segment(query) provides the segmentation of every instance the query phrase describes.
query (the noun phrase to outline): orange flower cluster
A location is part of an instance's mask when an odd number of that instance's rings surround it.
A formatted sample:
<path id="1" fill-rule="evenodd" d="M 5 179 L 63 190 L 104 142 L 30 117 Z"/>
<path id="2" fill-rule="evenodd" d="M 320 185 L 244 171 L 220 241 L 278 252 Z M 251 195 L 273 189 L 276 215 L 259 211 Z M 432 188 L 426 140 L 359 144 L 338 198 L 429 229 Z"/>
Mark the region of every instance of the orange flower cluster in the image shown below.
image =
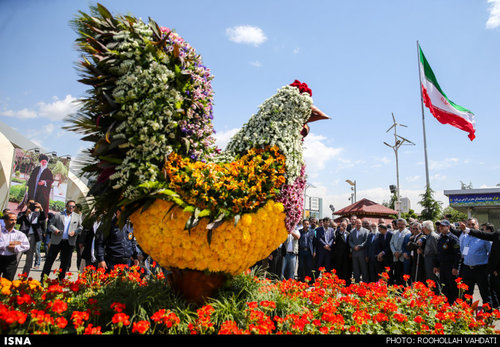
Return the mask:
<path id="1" fill-rule="evenodd" d="M 187 157 L 181 156 L 174 152 L 169 155 L 164 167 L 164 172 L 169 182 L 169 188 L 176 192 L 188 204 L 201 209 L 208 209 L 215 212 L 221 209 L 227 210 L 235 214 L 254 210 L 277 195 L 281 186 L 285 183 L 285 158 L 277 146 L 260 149 L 250 149 L 246 154 L 232 162 L 219 164 L 194 161 Z"/>
<path id="2" fill-rule="evenodd" d="M 380 335 L 395 334 L 451 334 L 455 335 L 476 333 L 489 334 L 495 331 L 488 326 L 500 316 L 498 310 L 490 311 L 483 305 L 484 312 L 477 312 L 465 300 L 459 299 L 451 306 L 444 295 L 436 295 L 433 290 L 435 284 L 416 282 L 410 285 L 389 285 L 383 277 L 376 283 L 354 283 L 348 286 L 333 273 L 324 272 L 312 284 L 293 280 L 279 281 L 252 277 L 251 272 L 244 275 L 260 289 L 251 301 L 237 303 L 238 311 L 231 313 L 227 302 L 214 301 L 198 308 L 196 312 L 156 307 L 139 315 L 137 307 L 117 301 L 103 305 L 109 298 L 99 296 L 93 289 L 100 280 L 101 290 L 115 280 L 114 284 L 123 284 L 125 288 L 142 288 L 144 282 L 133 276 L 128 276 L 126 272 L 139 272 L 135 266 L 129 269 L 123 268 L 113 274 L 104 274 L 97 271 L 96 278 L 89 275 L 92 270 L 79 276 L 80 293 L 72 291 L 72 283 L 66 279 L 59 284 L 50 284 L 42 289 L 27 279 L 14 282 L 3 280 L 3 285 L 9 288 L 10 293 L 0 293 L 0 332 L 4 335 L 76 333 L 81 334 L 107 334 L 111 333 L 152 334 L 348 334 L 354 333 Z M 165 280 L 157 275 L 147 279 L 152 286 L 164 290 Z"/>

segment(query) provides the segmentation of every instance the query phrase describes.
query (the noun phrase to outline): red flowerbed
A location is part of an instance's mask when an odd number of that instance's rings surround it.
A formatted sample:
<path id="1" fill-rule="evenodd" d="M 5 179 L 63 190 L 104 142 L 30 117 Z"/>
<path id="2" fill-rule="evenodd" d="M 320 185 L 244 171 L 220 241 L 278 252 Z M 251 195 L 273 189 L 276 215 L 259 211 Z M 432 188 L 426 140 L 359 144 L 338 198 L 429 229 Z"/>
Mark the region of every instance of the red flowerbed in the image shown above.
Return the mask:
<path id="1" fill-rule="evenodd" d="M 313 283 L 306 283 L 293 280 L 273 281 L 249 272 L 236 277 L 216 298 L 209 300 L 202 307 L 195 307 L 184 302 L 171 292 L 164 274 L 160 272 L 146 277 L 141 268 L 120 267 L 108 274 L 90 267 L 73 279 L 61 281 L 48 280 L 44 287 L 38 281 L 23 277 L 13 282 L 0 278 L 0 332 L 5 335 L 14 334 L 101 334 L 105 333 L 120 334 L 487 334 L 496 333 L 491 324 L 500 317 L 497 310 L 478 310 L 470 304 L 471 298 L 461 296 L 453 305 L 449 304 L 444 296 L 435 294 L 433 281 L 405 286 L 389 286 L 384 275 L 377 283 L 352 284 L 348 286 L 333 273 L 324 273 Z M 459 279 L 457 283 L 462 294 L 466 287 Z"/>

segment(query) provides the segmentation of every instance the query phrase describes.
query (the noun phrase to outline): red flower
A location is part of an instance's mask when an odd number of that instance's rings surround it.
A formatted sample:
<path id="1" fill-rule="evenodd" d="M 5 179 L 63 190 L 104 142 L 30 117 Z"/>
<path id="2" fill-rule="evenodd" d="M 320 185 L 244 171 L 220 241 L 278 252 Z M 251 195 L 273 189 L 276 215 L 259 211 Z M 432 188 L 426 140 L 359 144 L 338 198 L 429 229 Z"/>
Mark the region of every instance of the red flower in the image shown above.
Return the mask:
<path id="1" fill-rule="evenodd" d="M 180 324 L 180 320 L 175 313 L 170 311 L 170 310 L 161 309 L 155 313 L 151 316 L 151 319 L 157 323 L 163 324 L 170 328 L 173 326 Z"/>
<path id="2" fill-rule="evenodd" d="M 301 94 L 305 92 L 312 96 L 312 92 L 311 90 L 306 83 L 301 83 L 300 81 L 296 80 L 291 84 L 290 85 L 298 88 Z"/>
<path id="3" fill-rule="evenodd" d="M 67 310 L 67 303 L 64 301 L 57 299 L 52 303 L 52 307 L 51 308 L 54 313 L 56 313 L 60 314 Z"/>
<path id="4" fill-rule="evenodd" d="M 111 304 L 111 308 L 116 312 L 123 312 L 125 310 L 126 306 L 125 304 L 117 302 L 115 302 Z"/>
<path id="5" fill-rule="evenodd" d="M 71 319 L 73 322 L 74 327 L 77 328 L 83 325 L 83 322 L 89 319 L 89 315 L 88 312 L 82 311 L 73 311 L 72 316 L 71 314 Z"/>
<path id="6" fill-rule="evenodd" d="M 424 320 L 420 315 L 418 315 L 414 318 L 414 322 L 419 323 L 419 324 L 425 321 Z"/>
<path id="7" fill-rule="evenodd" d="M 95 327 L 94 328 L 92 324 L 90 324 L 85 328 L 84 333 L 84 335 L 102 335 L 101 328 L 100 326 Z"/>
<path id="8" fill-rule="evenodd" d="M 124 325 L 126 326 L 130 325 L 129 316 L 124 313 L 118 312 L 120 313 L 116 313 L 112 318 L 112 322 L 113 324 Z"/>
<path id="9" fill-rule="evenodd" d="M 132 333 L 137 332 L 140 334 L 144 334 L 150 327 L 150 323 L 148 321 L 142 320 L 136 323 L 135 321 L 133 324 Z"/>
<path id="10" fill-rule="evenodd" d="M 57 328 L 63 329 L 67 326 L 68 322 L 65 317 L 57 317 L 56 320 L 56 325 L 59 327 Z"/>
<path id="11" fill-rule="evenodd" d="M 238 328 L 237 323 L 231 320 L 230 320 L 223 322 L 220 329 L 218 333 L 220 335 L 229 335 L 242 334 L 243 332 L 242 330 Z"/>

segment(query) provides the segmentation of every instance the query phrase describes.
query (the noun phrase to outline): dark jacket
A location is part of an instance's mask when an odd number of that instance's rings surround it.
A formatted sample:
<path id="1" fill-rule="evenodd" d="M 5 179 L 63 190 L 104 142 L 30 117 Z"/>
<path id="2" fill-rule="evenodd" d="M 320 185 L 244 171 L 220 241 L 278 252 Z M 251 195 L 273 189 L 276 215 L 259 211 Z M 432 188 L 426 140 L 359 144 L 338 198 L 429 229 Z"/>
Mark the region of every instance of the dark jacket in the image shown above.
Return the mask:
<path id="1" fill-rule="evenodd" d="M 102 233 L 98 233 L 95 244 L 96 250 L 96 257 L 98 262 L 113 260 L 111 261 L 127 258 L 132 258 L 137 259 L 137 250 L 135 238 L 133 236 L 132 228 L 127 224 L 122 228 L 118 227 L 116 218 L 114 218 L 112 222 L 111 230 L 105 239 Z"/>
<path id="2" fill-rule="evenodd" d="M 19 230 L 24 233 L 28 236 L 30 232 L 30 228 L 32 228 L 35 238 L 37 242 L 41 240 L 46 229 L 46 216 L 44 211 L 35 211 L 31 212 L 29 216 L 28 216 L 25 211 L 19 213 L 17 219 L 17 223 L 20 224 Z"/>
<path id="3" fill-rule="evenodd" d="M 387 230 L 386 234 L 379 233 L 378 237 L 376 242 L 375 251 L 377 255 L 381 252 L 384 252 L 384 259 L 391 259 L 393 258 L 392 251 L 390 246 L 390 242 L 393 234 L 390 230 Z"/>
<path id="4" fill-rule="evenodd" d="M 458 269 L 461 259 L 461 255 L 459 241 L 458 237 L 450 232 L 445 235 L 441 234 L 438 240 L 437 246 L 438 252 L 436 259 L 435 267 L 439 268 L 440 267 L 446 269 Z"/>
<path id="5" fill-rule="evenodd" d="M 348 243 L 349 235 L 348 229 L 344 230 L 345 237 L 343 237 L 339 229 L 335 233 L 334 243 L 333 250 L 333 256 L 336 257 L 348 257 L 351 251 L 350 247 Z"/>

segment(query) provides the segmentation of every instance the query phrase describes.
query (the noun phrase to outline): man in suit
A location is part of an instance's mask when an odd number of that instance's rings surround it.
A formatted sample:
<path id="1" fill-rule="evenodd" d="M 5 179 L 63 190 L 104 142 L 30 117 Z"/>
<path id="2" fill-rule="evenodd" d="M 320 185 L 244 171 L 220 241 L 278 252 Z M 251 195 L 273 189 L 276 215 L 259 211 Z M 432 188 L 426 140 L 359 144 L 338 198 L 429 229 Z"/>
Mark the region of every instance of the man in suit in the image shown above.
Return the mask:
<path id="1" fill-rule="evenodd" d="M 320 268 L 324 267 L 326 272 L 330 272 L 332 268 L 331 264 L 332 252 L 331 253 L 333 243 L 334 231 L 330 226 L 330 219 L 327 217 L 325 217 L 321 226 L 316 229 L 316 236 L 315 247 L 316 253 L 315 257 L 317 258 L 316 267 L 318 274 Z"/>
<path id="2" fill-rule="evenodd" d="M 349 239 L 348 243 L 351 248 L 352 252 L 352 265 L 354 280 L 359 283 L 361 279 L 361 277 L 364 282 L 368 282 L 368 269 L 367 264 L 365 260 L 365 256 L 366 250 L 365 250 L 368 234 L 368 230 L 362 227 L 362 219 L 356 219 L 354 223 L 354 228 L 350 232 Z"/>
<path id="3" fill-rule="evenodd" d="M 17 222 L 20 226 L 19 230 L 25 234 L 29 240 L 30 248 L 23 254 L 26 254 L 26 258 L 25 265 L 22 272 L 28 276 L 33 264 L 33 259 L 36 249 L 37 242 L 42 240 L 42 236 L 45 232 L 46 224 L 46 215 L 41 205 L 33 200 L 29 200 L 26 210 L 19 213 L 17 218 Z M 18 254 L 18 264 L 21 257 L 23 253 Z"/>
<path id="4" fill-rule="evenodd" d="M 340 224 L 338 229 L 335 234 L 333 249 L 333 267 L 336 271 L 337 276 L 341 279 L 345 280 L 347 285 L 349 285 L 352 271 L 351 253 L 350 248 L 348 243 L 349 233 L 347 230 L 348 225 L 348 221 L 343 220 Z"/>
<path id="5" fill-rule="evenodd" d="M 376 250 L 376 244 L 379 233 L 377 227 L 376 223 L 373 222 L 368 224 L 369 229 L 369 233 L 367 237 L 366 248 L 366 253 L 365 257 L 368 268 L 368 282 L 375 282 L 378 280 L 378 276 L 376 264 L 377 263 L 376 258 L 377 255 Z"/>
<path id="6" fill-rule="evenodd" d="M 437 285 L 434 289 L 435 294 L 440 292 L 440 282 L 438 277 L 434 273 L 433 269 L 436 262 L 437 252 L 437 245 L 439 236 L 434 229 L 434 225 L 433 221 L 427 220 L 422 223 L 422 230 L 425 236 L 425 244 L 423 244 L 423 250 L 419 251 L 423 255 L 425 278 L 425 280 L 431 280 Z"/>
<path id="7" fill-rule="evenodd" d="M 385 268 L 389 268 L 388 275 L 389 273 L 389 284 L 391 284 L 393 278 L 392 274 L 393 262 L 393 255 L 390 247 L 390 243 L 392 236 L 392 231 L 388 229 L 387 224 L 380 224 L 378 227 L 379 233 L 377 239 L 375 249 L 376 257 L 377 263 L 376 261 L 377 274 L 379 275 L 387 270 Z"/>
<path id="8" fill-rule="evenodd" d="M 404 283 L 403 277 L 404 273 L 404 265 L 405 259 L 403 251 L 403 244 L 406 236 L 411 234 L 407 227 L 406 219 L 400 218 L 396 222 L 396 227 L 397 229 L 393 231 L 393 235 L 391 239 L 391 250 L 393 254 L 394 268 L 394 284 L 403 285 Z"/>
<path id="9" fill-rule="evenodd" d="M 54 180 L 53 175 L 51 171 L 48 167 L 49 158 L 46 155 L 42 154 L 39 157 L 40 165 L 36 167 L 32 172 L 28 180 L 27 185 L 28 189 L 27 196 L 28 200 L 33 200 L 40 203 L 44 211 L 48 212 L 49 208 L 49 199 L 50 193 Z"/>
<path id="10" fill-rule="evenodd" d="M 58 277 L 60 280 L 64 279 L 67 270 L 70 263 L 72 254 L 75 248 L 77 235 L 82 231 L 82 222 L 80 214 L 73 212 L 76 205 L 74 200 L 69 200 L 66 204 L 66 209 L 63 211 L 55 215 L 48 228 L 51 232 L 51 242 L 48 254 L 45 261 L 41 276 L 41 280 L 43 283 L 45 275 L 49 275 L 53 264 L 60 252 L 61 256 L 60 272 Z"/>
<path id="11" fill-rule="evenodd" d="M 304 281 L 306 277 L 312 278 L 313 263 L 314 245 L 314 238 L 315 230 L 310 228 L 310 223 L 308 219 L 304 219 L 302 224 L 302 228 L 299 230 L 300 234 L 299 243 L 299 252 L 298 277 L 300 281 Z"/>

